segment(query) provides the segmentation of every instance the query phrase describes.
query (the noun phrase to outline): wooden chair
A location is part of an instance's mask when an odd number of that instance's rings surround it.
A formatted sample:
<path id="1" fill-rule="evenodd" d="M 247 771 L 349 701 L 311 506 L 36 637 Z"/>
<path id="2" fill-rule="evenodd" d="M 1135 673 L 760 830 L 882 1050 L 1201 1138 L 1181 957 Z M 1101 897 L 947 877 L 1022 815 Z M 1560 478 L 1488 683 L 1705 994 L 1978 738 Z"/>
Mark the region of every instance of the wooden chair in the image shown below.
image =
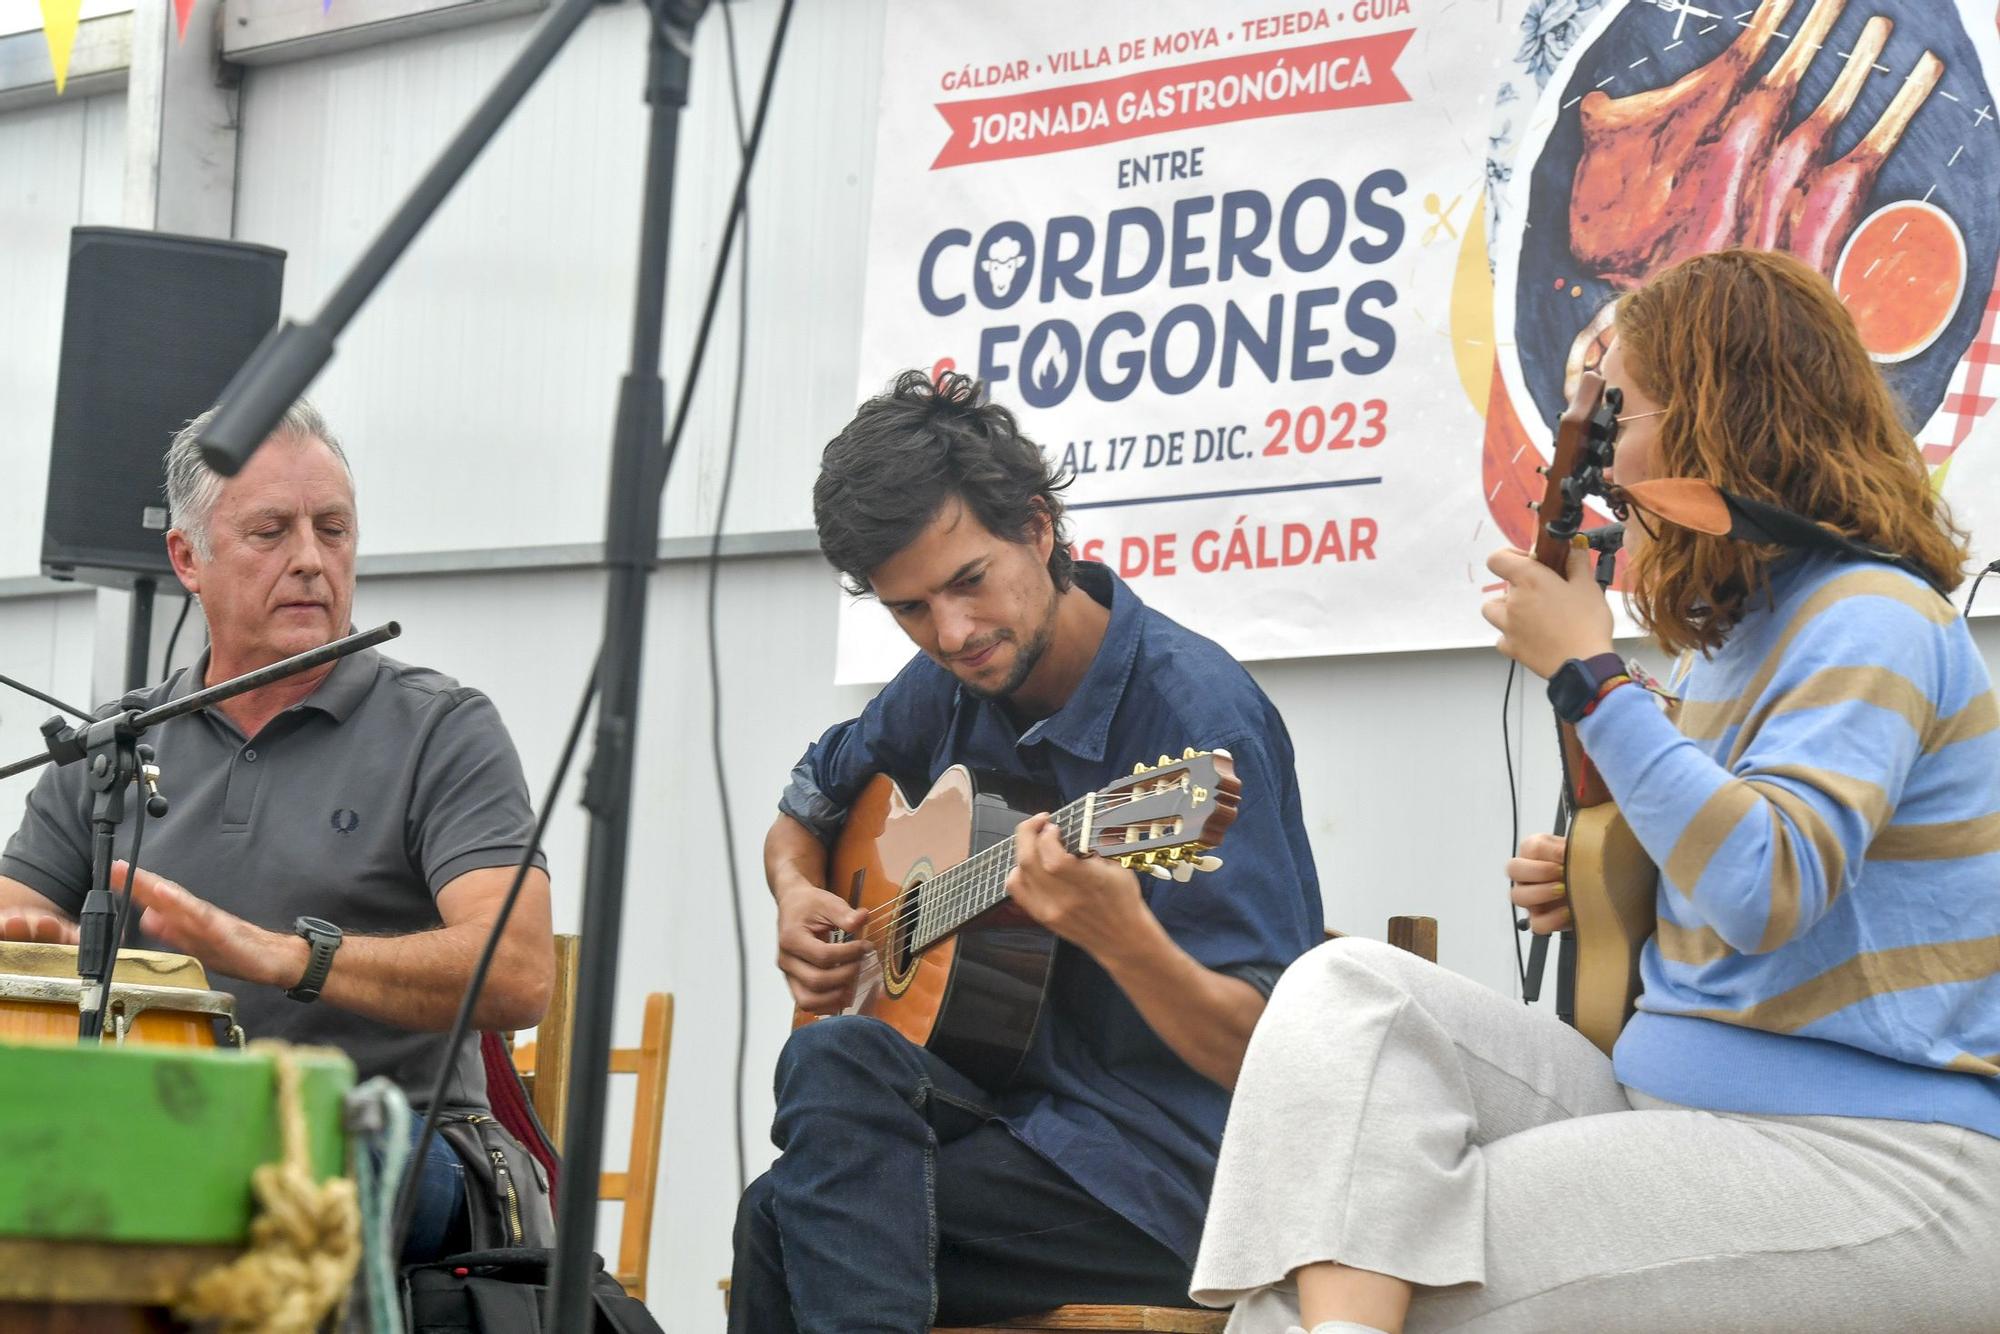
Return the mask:
<path id="1" fill-rule="evenodd" d="M 673 996 L 657 991 L 646 997 L 640 1045 L 611 1049 L 610 1073 L 637 1075 L 631 1146 L 625 1172 L 604 1172 L 600 1179 L 599 1198 L 624 1203 L 615 1277 L 632 1297 L 644 1302 L 652 1230 L 673 1019 Z M 535 1041 L 519 1045 L 513 1053 L 516 1067 L 530 1087 L 537 1114 L 557 1146 L 563 1144 L 563 1107 L 568 1087 L 570 1038 L 575 991 L 578 937 L 557 935 L 557 986 Z"/>
<path id="2" fill-rule="evenodd" d="M 976 1328 L 938 1327 L 932 1334 L 979 1334 L 979 1330 L 1047 1331 L 1068 1334 L 1116 1334 L 1126 1331 L 1156 1331 L 1165 1334 L 1220 1334 L 1227 1322 L 1228 1312 L 1159 1307 L 1073 1305 Z M 1437 922 L 1431 917 L 1397 916 L 1388 919 L 1387 942 L 1435 963 L 1437 946 Z M 1329 940 L 1345 934 L 1331 929 L 1326 933 Z"/>

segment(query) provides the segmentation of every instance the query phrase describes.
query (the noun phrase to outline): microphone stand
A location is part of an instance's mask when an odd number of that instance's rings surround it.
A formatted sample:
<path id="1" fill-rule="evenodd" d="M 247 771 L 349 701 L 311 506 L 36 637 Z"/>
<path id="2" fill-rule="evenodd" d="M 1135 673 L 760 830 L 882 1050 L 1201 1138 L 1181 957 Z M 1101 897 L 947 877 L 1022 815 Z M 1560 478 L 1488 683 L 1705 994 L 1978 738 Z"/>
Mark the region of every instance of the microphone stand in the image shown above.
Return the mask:
<path id="1" fill-rule="evenodd" d="M 665 434 L 665 386 L 660 371 L 670 220 L 680 114 L 687 104 L 693 30 L 708 0 L 642 0 L 653 8 L 645 93 L 649 119 L 630 367 L 621 381 L 609 482 L 605 557 L 608 569 L 595 732 L 582 803 L 590 815 L 580 932 L 579 983 L 571 1039 L 562 1170 L 555 1213 L 556 1251 L 544 1326 L 552 1331 L 590 1329 L 594 1248 L 625 880 L 649 576 L 656 559 L 661 500 L 673 459 Z"/>
<path id="2" fill-rule="evenodd" d="M 125 814 L 126 790 L 135 779 L 143 779 L 151 791 L 147 810 L 155 816 L 165 814 L 164 800 L 152 786 L 157 776 L 150 749 L 139 740 L 152 727 L 334 661 L 400 635 L 400 625 L 393 620 L 373 630 L 357 633 L 147 710 L 124 709 L 105 718 L 69 726 L 57 715 L 42 724 L 45 752 L 0 768 L 1 780 L 49 763 L 64 764 L 88 760 L 88 784 L 92 792 L 92 884 L 79 915 L 78 975 L 85 982 L 80 990 L 79 1043 L 100 1042 L 122 923 L 130 908 L 129 900 L 114 902 L 110 887 L 114 835 Z"/>

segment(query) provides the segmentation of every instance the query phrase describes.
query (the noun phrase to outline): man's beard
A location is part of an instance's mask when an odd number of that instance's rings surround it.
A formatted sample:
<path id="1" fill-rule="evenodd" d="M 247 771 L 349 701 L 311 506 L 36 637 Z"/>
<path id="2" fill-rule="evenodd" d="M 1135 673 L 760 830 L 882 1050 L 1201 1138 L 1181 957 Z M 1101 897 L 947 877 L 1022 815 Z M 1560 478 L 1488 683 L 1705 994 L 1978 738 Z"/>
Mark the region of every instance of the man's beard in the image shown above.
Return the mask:
<path id="1" fill-rule="evenodd" d="M 961 686 L 976 698 L 991 700 L 1008 698 L 1022 686 L 1046 653 L 1052 641 L 1058 603 L 1061 596 L 1060 592 L 1052 594 L 1048 612 L 1042 623 L 1028 641 L 1020 646 L 1013 666 L 1005 680 L 999 686 L 988 689 L 960 679 Z"/>

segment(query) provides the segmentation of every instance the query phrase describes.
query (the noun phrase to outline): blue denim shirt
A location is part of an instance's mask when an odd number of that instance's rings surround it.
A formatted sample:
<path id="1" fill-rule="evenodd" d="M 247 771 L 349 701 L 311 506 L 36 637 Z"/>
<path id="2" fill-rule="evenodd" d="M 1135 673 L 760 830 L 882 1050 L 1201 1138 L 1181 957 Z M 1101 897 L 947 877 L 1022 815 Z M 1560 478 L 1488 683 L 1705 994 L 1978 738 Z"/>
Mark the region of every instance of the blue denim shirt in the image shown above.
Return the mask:
<path id="1" fill-rule="evenodd" d="M 1112 612 L 1104 640 L 1078 689 L 1061 710 L 1020 731 L 1000 704 L 965 693 L 951 674 L 919 654 L 855 719 L 833 727 L 808 749 L 780 803 L 781 809 L 830 840 L 854 797 L 876 772 L 892 774 L 914 801 L 949 766 L 960 764 L 1038 782 L 1068 802 L 1131 773 L 1134 764 L 1194 748 L 1230 750 L 1242 787 L 1240 811 L 1218 852 L 1225 865 L 1184 884 L 1146 879 L 1152 909 L 1172 939 L 1198 962 L 1269 991 L 1284 966 L 1322 939 L 1324 910 L 1300 808 L 1292 745 L 1278 712 L 1243 668 L 1219 646 L 1150 609 L 1104 566 L 1079 561 L 1076 582 Z M 997 1109 L 1012 1130 L 1099 1200 L 1193 1263 L 1230 1095 L 1176 1057 L 1097 962 L 1066 943 L 1059 949 L 1050 1004 L 1018 1078 L 996 1094 Z"/>

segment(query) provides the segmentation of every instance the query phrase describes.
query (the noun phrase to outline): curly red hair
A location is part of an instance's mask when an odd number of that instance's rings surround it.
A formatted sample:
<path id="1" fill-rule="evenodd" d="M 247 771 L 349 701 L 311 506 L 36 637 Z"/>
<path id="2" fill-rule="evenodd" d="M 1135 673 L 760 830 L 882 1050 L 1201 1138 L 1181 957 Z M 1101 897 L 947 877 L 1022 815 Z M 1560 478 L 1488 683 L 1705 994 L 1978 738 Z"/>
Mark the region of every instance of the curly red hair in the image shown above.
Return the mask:
<path id="1" fill-rule="evenodd" d="M 1871 547 L 1907 557 L 1947 592 L 1963 580 L 1969 542 L 1935 489 L 1892 392 L 1867 353 L 1848 312 L 1824 276 L 1783 253 L 1732 249 L 1696 256 L 1665 270 L 1619 303 L 1616 333 L 1638 386 L 1662 404 L 1656 474 L 1702 479 L 1731 492 L 1784 507 Z M 1632 606 L 1640 621 L 1668 651 L 1717 648 L 1767 581 L 1769 568 L 1787 549 L 1754 545 L 1661 522 L 1630 571 Z"/>

